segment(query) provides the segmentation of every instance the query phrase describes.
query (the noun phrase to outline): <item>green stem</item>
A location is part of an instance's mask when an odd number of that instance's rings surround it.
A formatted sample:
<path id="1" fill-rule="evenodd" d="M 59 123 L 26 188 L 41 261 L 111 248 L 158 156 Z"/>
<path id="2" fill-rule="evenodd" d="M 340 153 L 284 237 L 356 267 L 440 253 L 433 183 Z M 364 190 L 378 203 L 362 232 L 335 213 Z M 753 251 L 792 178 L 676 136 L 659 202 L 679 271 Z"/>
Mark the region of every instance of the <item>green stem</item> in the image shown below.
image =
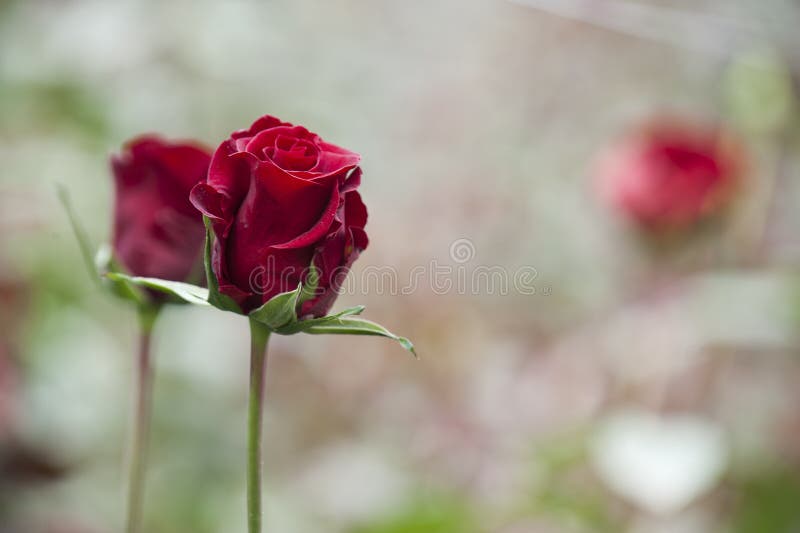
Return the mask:
<path id="1" fill-rule="evenodd" d="M 158 314 L 158 308 L 142 306 L 139 310 L 139 349 L 137 365 L 137 376 L 134 421 L 133 425 L 131 451 L 127 509 L 126 533 L 139 533 L 141 529 L 146 464 L 151 414 L 153 373 L 151 357 L 151 333 Z"/>
<path id="2" fill-rule="evenodd" d="M 266 326 L 250 318 L 251 346 L 250 379 L 248 416 L 247 487 L 248 533 L 261 533 L 261 508 L 262 434 L 264 388 L 264 381 L 267 358 L 267 347 L 270 331 Z"/>

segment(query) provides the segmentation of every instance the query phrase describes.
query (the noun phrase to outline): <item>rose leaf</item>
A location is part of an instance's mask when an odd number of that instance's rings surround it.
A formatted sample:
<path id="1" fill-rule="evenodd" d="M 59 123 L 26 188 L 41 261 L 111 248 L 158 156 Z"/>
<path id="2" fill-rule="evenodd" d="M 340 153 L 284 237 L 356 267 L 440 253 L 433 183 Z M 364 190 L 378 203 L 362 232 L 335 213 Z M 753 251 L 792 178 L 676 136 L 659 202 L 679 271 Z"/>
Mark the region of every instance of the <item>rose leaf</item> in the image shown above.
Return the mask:
<path id="1" fill-rule="evenodd" d="M 206 306 L 210 305 L 208 298 L 209 294 L 207 289 L 188 283 L 145 277 L 136 277 L 117 272 L 108 272 L 105 277 L 115 282 L 125 282 L 135 286 L 142 287 L 158 291 L 172 296 L 180 301 L 196 305 Z"/>
<path id="2" fill-rule="evenodd" d="M 415 349 L 412 343 L 409 339 L 395 335 L 379 324 L 361 318 L 349 317 L 341 317 L 334 320 L 323 323 L 315 324 L 310 325 L 302 330 L 303 333 L 314 334 L 333 334 L 356 335 L 381 336 L 395 340 L 404 348 L 417 357 Z"/>

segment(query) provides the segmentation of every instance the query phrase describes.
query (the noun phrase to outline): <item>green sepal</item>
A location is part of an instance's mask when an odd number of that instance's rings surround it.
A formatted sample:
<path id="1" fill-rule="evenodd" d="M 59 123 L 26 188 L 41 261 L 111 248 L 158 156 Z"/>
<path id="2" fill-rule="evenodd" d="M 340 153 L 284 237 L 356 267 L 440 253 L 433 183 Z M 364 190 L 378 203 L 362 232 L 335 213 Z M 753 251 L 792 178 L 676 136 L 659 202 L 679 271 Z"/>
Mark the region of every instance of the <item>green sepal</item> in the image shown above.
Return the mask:
<path id="1" fill-rule="evenodd" d="M 337 319 L 318 324 L 313 324 L 301 330 L 303 333 L 314 334 L 334 334 L 357 335 L 379 336 L 389 338 L 398 342 L 402 347 L 410 352 L 416 357 L 418 357 L 412 342 L 409 339 L 395 335 L 379 324 L 361 318 L 349 317 L 336 318 Z"/>
<path id="2" fill-rule="evenodd" d="M 299 301 L 304 291 L 304 287 L 301 282 L 295 290 L 277 295 L 268 302 L 249 314 L 250 318 L 264 324 L 275 333 L 283 335 L 293 335 L 299 333 L 317 334 L 364 335 L 385 337 L 397 341 L 404 348 L 417 357 L 414 346 L 408 339 L 394 334 L 379 324 L 360 318 L 354 318 L 365 310 L 365 306 L 361 305 L 350 307 L 339 312 L 325 317 L 298 320 L 296 310 L 299 306 Z"/>
<path id="3" fill-rule="evenodd" d="M 272 331 L 278 331 L 283 327 L 297 323 L 297 315 L 296 310 L 303 285 L 300 283 L 295 290 L 279 294 L 273 297 L 267 302 L 250 313 L 248 317 L 265 325 Z"/>
<path id="4" fill-rule="evenodd" d="M 308 273 L 303 283 L 302 290 L 297 301 L 297 310 L 299 313 L 301 305 L 317 296 L 316 294 L 320 278 L 320 271 L 313 264 L 313 259 L 312 263 L 309 267 Z"/>
<path id="5" fill-rule="evenodd" d="M 123 269 L 114 259 L 110 249 L 107 245 L 101 246 L 98 250 L 97 254 L 93 256 L 89 238 L 74 209 L 68 191 L 65 186 L 58 184 L 57 189 L 57 195 L 67 215 L 73 233 L 78 243 L 83 261 L 90 278 L 102 288 L 109 290 L 114 295 L 126 300 L 134 302 L 138 307 L 145 307 L 151 304 L 146 294 L 134 285 L 123 279 L 113 280 L 107 278 L 106 274 L 111 272 L 118 273 Z"/>
<path id="6" fill-rule="evenodd" d="M 310 327 L 334 322 L 344 317 L 349 316 L 360 315 L 366 307 L 362 305 L 358 305 L 344 310 L 335 314 L 317 318 L 295 321 L 284 326 L 276 330 L 277 334 L 290 335 L 303 332 Z"/>
<path id="7" fill-rule="evenodd" d="M 211 258 L 214 236 L 211 220 L 207 217 L 203 215 L 203 219 L 206 230 L 206 234 L 204 250 L 204 264 L 206 275 L 208 290 L 208 303 L 215 307 L 225 311 L 230 311 L 239 314 L 244 314 L 236 302 L 230 297 L 219 292 L 219 288 L 217 278 L 213 271 Z"/>
<path id="8" fill-rule="evenodd" d="M 93 282 L 100 283 L 100 277 L 93 258 L 92 249 L 88 235 L 80 222 L 72 204 L 67 188 L 61 184 L 57 184 L 57 195 L 61 204 L 65 211 L 73 233 L 77 241 L 84 264 Z"/>
<path id="9" fill-rule="evenodd" d="M 209 294 L 208 289 L 187 283 L 165 280 L 157 278 L 141 277 L 137 277 L 117 272 L 109 272 L 104 276 L 113 281 L 123 282 L 137 286 L 158 291 L 168 295 L 178 302 L 204 306 L 209 306 L 208 298 Z"/>

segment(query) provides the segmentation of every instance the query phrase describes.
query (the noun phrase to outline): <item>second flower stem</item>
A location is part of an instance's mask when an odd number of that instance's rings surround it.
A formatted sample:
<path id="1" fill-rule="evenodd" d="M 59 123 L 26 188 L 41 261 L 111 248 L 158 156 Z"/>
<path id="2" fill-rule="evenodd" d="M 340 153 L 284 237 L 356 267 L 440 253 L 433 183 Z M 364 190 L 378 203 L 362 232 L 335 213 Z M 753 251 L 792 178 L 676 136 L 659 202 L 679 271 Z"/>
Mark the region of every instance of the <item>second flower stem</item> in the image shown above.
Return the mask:
<path id="1" fill-rule="evenodd" d="M 133 424 L 127 508 L 126 533 L 140 533 L 141 529 L 148 442 L 150 430 L 153 380 L 153 370 L 151 356 L 151 333 L 158 314 L 158 307 L 142 307 L 139 311 L 139 349 L 137 363 L 137 372 L 135 392 L 135 410 Z"/>
<path id="2" fill-rule="evenodd" d="M 247 461 L 247 505 L 248 533 L 261 533 L 261 483 L 262 461 L 262 437 L 264 390 L 264 382 L 267 359 L 267 347 L 270 331 L 262 324 L 250 318 L 251 348 L 249 399 L 248 414 Z"/>

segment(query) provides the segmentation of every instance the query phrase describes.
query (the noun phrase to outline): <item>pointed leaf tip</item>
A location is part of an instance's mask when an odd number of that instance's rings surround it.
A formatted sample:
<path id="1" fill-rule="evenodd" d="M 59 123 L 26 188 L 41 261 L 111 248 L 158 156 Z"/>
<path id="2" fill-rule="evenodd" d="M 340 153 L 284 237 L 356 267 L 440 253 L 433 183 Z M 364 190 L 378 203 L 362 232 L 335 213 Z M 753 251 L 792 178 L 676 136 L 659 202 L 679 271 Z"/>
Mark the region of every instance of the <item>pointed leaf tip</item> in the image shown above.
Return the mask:
<path id="1" fill-rule="evenodd" d="M 333 334 L 379 336 L 389 338 L 395 340 L 405 349 L 414 355 L 415 358 L 419 358 L 413 343 L 408 339 L 394 334 L 382 326 L 376 323 L 365 319 L 348 316 L 330 317 L 332 320 L 324 321 L 326 317 L 322 319 L 316 319 L 325 322 L 316 322 L 305 327 L 298 331 L 310 334 Z"/>

